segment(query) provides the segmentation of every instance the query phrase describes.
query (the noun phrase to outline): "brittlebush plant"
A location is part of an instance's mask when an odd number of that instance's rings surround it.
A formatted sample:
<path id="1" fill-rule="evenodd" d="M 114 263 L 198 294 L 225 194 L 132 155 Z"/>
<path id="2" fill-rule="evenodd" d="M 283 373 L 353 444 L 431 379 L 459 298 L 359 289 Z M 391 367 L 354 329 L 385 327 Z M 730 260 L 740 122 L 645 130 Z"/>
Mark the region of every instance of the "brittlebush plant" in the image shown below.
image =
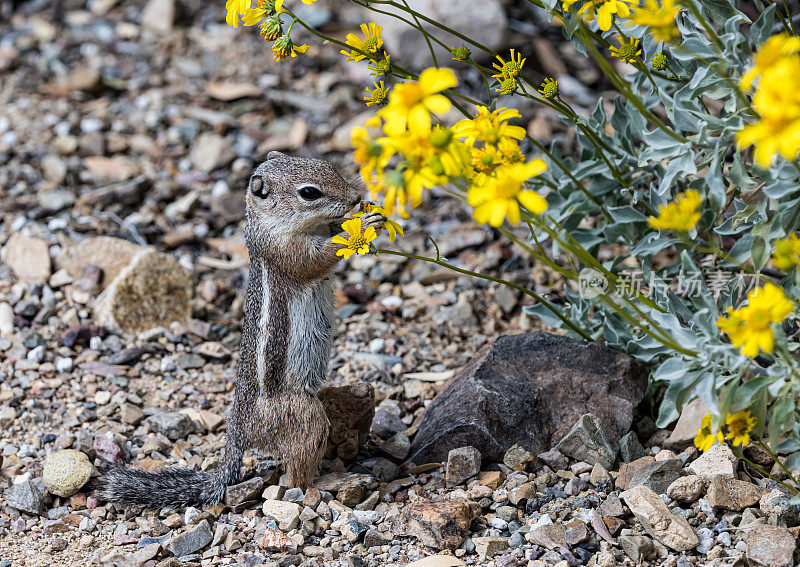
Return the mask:
<path id="1" fill-rule="evenodd" d="M 375 79 L 365 90 L 364 103 L 375 111 L 372 118 L 352 131 L 353 157 L 380 213 L 403 218 L 436 186 L 468 205 L 476 222 L 490 226 L 567 280 L 561 304 L 553 304 L 522 285 L 461 268 L 438 255 L 429 258 L 375 246 L 381 232 L 403 237 L 401 226 L 391 219 L 381 230 L 361 234 L 360 220 L 348 221 L 348 238 L 338 237 L 343 256 L 366 253 L 408 256 L 513 287 L 535 300 L 525 311 L 586 340 L 601 341 L 647 364 L 659 403 L 657 423 L 664 428 L 676 420 L 687 403 L 697 397 L 709 407 L 695 441 L 700 450 L 727 443 L 739 455 L 747 444 L 757 444 L 779 459 L 789 490 L 797 489 L 791 471 L 800 470 L 800 446 L 798 338 L 800 185 L 800 40 L 786 7 L 756 1 L 757 19 L 751 20 L 730 1 L 616 0 L 529 0 L 532 9 L 547 12 L 579 52 L 592 59 L 618 93 L 614 100 L 599 100 L 590 115 L 581 114 L 560 96 L 557 78 L 538 76 L 521 52 L 498 53 L 395 0 L 351 0 L 365 8 L 400 19 L 426 37 L 433 66 L 416 75 L 385 48 L 381 26 L 368 21 L 343 41 L 325 35 L 297 17 L 290 2 L 227 0 L 227 23 L 259 27 L 278 62 L 305 52 L 308 45 L 295 45 L 289 35 L 298 24 L 322 41 L 335 43 L 351 64 L 366 65 Z M 518 111 L 497 105 L 499 95 L 525 97 L 556 112 L 576 131 L 580 153 L 562 156 L 556 146 L 529 136 Z M 459 69 L 476 68 L 486 83 L 479 96 L 459 88 Z M 627 251 L 601 261 L 601 248 Z M 444 35 L 459 38 L 457 46 L 443 43 Z M 447 62 L 433 47 L 447 48 Z M 511 229 L 515 224 L 525 228 L 527 237 Z M 464 118 L 446 121 L 454 109 Z M 636 265 L 639 281 L 628 272 Z"/>

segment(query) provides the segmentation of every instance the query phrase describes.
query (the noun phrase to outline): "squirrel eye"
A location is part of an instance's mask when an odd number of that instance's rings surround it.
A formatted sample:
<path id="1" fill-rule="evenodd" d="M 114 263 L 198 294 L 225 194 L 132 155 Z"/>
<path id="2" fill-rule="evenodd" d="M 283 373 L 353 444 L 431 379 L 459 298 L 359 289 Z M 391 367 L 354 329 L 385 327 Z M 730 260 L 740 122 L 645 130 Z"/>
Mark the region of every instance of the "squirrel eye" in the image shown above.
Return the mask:
<path id="1" fill-rule="evenodd" d="M 319 188 L 312 185 L 301 186 L 298 190 L 298 193 L 302 199 L 309 201 L 318 199 L 323 196 L 322 192 Z"/>

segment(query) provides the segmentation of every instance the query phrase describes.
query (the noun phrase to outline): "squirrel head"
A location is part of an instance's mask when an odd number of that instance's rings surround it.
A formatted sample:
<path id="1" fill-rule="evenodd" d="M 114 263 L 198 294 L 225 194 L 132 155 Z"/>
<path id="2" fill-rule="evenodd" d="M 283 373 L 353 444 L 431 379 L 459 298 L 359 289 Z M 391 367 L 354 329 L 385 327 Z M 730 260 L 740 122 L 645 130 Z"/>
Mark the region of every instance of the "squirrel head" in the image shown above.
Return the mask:
<path id="1" fill-rule="evenodd" d="M 256 168 L 249 181 L 246 199 L 248 227 L 256 235 L 276 238 L 315 234 L 330 223 L 341 219 L 361 201 L 360 192 L 339 175 L 330 164 L 322 160 L 288 156 L 275 150 L 268 154 L 267 159 Z"/>

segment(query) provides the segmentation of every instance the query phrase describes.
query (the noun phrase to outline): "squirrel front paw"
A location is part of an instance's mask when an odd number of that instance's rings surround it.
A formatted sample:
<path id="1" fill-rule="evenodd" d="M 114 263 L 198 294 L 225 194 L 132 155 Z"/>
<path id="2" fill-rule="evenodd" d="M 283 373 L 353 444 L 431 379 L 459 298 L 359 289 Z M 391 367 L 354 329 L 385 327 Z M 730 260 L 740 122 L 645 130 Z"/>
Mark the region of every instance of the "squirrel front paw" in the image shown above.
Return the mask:
<path id="1" fill-rule="evenodd" d="M 361 217 L 362 221 L 361 222 L 362 230 L 365 230 L 370 227 L 374 227 L 376 229 L 380 229 L 387 220 L 384 216 L 379 213 L 373 213 L 366 213 Z"/>

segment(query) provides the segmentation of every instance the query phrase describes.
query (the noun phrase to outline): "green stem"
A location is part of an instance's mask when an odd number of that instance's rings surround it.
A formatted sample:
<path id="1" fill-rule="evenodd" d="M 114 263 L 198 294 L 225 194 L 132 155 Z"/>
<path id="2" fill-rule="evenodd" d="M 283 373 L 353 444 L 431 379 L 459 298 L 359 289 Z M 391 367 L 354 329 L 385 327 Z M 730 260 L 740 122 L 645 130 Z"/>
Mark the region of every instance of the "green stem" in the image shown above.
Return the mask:
<path id="1" fill-rule="evenodd" d="M 785 488 L 794 494 L 798 494 L 797 488 L 792 487 L 780 480 L 779 480 L 755 463 L 749 459 L 739 450 L 731 447 L 732 452 L 740 459 L 746 462 L 765 477 L 771 479 Z M 760 445 L 756 442 L 753 443 L 767 450 L 765 446 Z M 777 458 L 773 457 L 777 462 L 781 462 Z M 790 474 L 788 478 L 793 478 Z M 771 454 L 773 452 L 767 451 Z"/>

